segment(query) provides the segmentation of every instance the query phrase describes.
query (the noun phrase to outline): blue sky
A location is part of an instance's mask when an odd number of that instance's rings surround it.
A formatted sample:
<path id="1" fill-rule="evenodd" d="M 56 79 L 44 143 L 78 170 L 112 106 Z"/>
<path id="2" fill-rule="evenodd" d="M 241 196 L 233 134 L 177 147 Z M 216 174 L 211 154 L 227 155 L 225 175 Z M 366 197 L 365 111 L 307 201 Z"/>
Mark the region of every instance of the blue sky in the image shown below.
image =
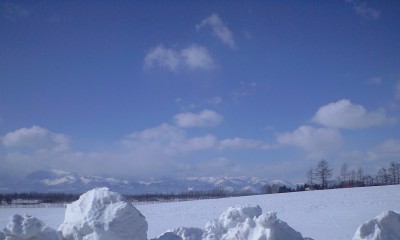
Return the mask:
<path id="1" fill-rule="evenodd" d="M 348 1 L 339 1 L 97 1 L 0 1 L 0 174 L 22 175 L 38 169 L 60 169 L 79 173 L 121 177 L 254 176 L 303 182 L 307 170 L 323 158 L 337 171 L 345 161 L 352 168 L 363 167 L 370 175 L 393 160 L 400 161 L 400 3 L 396 1 Z"/>

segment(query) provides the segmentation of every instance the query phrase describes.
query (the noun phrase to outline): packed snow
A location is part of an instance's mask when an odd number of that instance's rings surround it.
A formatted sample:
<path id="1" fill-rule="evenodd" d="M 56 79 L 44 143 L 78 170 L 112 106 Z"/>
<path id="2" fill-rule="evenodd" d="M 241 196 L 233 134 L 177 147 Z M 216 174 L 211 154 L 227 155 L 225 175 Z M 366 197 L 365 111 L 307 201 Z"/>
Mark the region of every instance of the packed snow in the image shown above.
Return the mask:
<path id="1" fill-rule="evenodd" d="M 288 224 L 278 219 L 275 212 L 262 214 L 260 206 L 250 207 L 235 206 L 237 207 L 230 207 L 220 215 L 219 219 L 215 219 L 208 222 L 203 229 L 190 227 L 180 227 L 168 231 L 155 240 L 174 240 L 178 239 L 185 240 L 243 240 L 252 239 L 257 240 L 261 239 L 270 240 L 304 240 L 301 234 L 288 226 Z"/>
<path id="2" fill-rule="evenodd" d="M 35 217 L 27 215 L 23 216 L 16 214 L 11 217 L 9 222 L 4 229 L 4 233 L 0 233 L 0 239 L 15 240 L 62 240 L 61 235 L 55 230 L 50 227 L 46 226 L 44 222 Z"/>
<path id="3" fill-rule="evenodd" d="M 96 188 L 84 194 L 76 201 L 71 204 L 68 204 L 65 213 L 65 220 L 58 229 L 65 240 L 83 240 L 87 239 L 96 240 L 140 240 L 147 239 L 147 234 L 148 226 L 144 216 L 130 203 L 126 201 L 120 194 L 111 191 L 107 188 Z"/>
<path id="4" fill-rule="evenodd" d="M 354 237 L 353 236 L 353 240 L 400 240 L 400 214 L 392 211 L 385 211 L 379 215 L 375 218 L 364 223 L 358 228 Z"/>
<path id="5" fill-rule="evenodd" d="M 87 193 L 66 209 L 60 208 L 0 208 L 0 226 L 7 226 L 0 234 L 0 240 L 29 240 L 58 240 L 57 236 L 53 238 L 38 237 L 59 227 L 59 234 L 82 231 L 89 234 L 82 236 L 76 233 L 76 237 L 71 239 L 93 240 L 124 239 L 122 233 L 129 233 L 138 226 L 148 226 L 147 236 L 151 239 L 156 237 L 160 240 L 179 240 L 189 236 L 195 236 L 191 239 L 202 239 L 203 235 L 208 236 L 208 240 L 215 239 L 287 239 L 283 238 L 273 238 L 273 231 L 277 225 L 281 226 L 285 233 L 290 229 L 298 233 L 316 240 L 386 240 L 399 239 L 400 223 L 399 217 L 400 203 L 400 185 L 392 186 L 345 189 L 252 196 L 245 197 L 143 205 L 126 207 L 127 202 L 120 195 L 104 189 L 98 189 L 94 192 Z M 29 221 L 38 223 L 33 229 L 26 225 Z M 134 209 L 135 214 L 127 214 L 127 209 Z M 146 235 L 142 235 L 134 239 L 146 239 Z M 129 231 L 127 225 L 115 224 L 130 222 Z M 212 234 L 222 238 L 211 238 Z M 13 236 L 6 229 L 14 231 Z M 79 214 L 88 214 L 85 218 Z M 260 209 L 266 210 L 264 215 Z M 279 220 L 274 212 L 278 212 Z M 139 235 L 147 231 L 140 231 Z"/>

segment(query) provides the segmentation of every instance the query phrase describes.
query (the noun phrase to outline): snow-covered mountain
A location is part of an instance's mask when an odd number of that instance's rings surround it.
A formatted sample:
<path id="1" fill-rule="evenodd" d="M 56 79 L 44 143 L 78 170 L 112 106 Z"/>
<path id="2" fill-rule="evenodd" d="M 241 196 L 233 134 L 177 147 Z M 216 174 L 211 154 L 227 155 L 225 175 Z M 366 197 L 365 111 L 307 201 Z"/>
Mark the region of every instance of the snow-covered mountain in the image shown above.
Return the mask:
<path id="1" fill-rule="evenodd" d="M 81 176 L 76 173 L 57 170 L 41 170 L 30 173 L 23 179 L 13 181 L 8 177 L 6 181 L 0 178 L 0 192 L 56 192 L 81 193 L 96 187 L 107 187 L 115 191 L 126 194 L 159 193 L 179 193 L 187 191 L 208 191 L 218 189 L 230 192 L 260 193 L 262 187 L 268 184 L 271 185 L 285 186 L 289 188 L 295 188 L 295 185 L 286 181 L 278 180 L 268 181 L 270 180 L 254 177 L 201 177 L 183 178 L 179 179 L 175 178 L 160 178 L 156 179 L 135 181 L 136 180 L 127 180 L 112 178 L 108 178 L 96 176 Z"/>

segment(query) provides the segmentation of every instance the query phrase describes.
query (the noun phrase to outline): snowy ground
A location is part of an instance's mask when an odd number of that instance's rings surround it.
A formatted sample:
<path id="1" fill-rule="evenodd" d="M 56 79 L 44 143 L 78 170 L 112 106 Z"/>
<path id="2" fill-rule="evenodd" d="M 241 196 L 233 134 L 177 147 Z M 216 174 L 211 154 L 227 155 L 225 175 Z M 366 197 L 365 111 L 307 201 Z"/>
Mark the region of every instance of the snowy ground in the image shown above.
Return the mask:
<path id="1" fill-rule="evenodd" d="M 279 218 L 288 223 L 291 227 L 300 232 L 304 236 L 311 237 L 317 240 L 348 240 L 352 238 L 358 226 L 367 220 L 372 219 L 385 210 L 392 210 L 400 212 L 400 186 L 390 186 L 320 191 L 255 196 L 210 200 L 143 205 L 136 206 L 145 215 L 149 225 L 148 238 L 156 237 L 170 228 L 182 226 L 195 227 L 203 227 L 207 221 L 216 218 L 230 206 L 241 205 L 260 205 L 264 212 L 271 211 L 276 211 Z M 55 229 L 63 222 L 65 209 L 59 208 L 24 208 L 12 209 L 0 208 L 0 229 L 7 224 L 9 216 L 13 214 L 30 214 L 42 220 Z"/>

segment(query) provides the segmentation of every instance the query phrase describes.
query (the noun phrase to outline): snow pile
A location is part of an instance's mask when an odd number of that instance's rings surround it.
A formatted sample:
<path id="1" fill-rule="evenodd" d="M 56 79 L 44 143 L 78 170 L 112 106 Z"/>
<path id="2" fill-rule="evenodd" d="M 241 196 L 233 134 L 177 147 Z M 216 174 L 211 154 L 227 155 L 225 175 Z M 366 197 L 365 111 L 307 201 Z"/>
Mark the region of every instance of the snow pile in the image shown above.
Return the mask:
<path id="1" fill-rule="evenodd" d="M 357 230 L 353 238 L 353 240 L 400 240 L 400 214 L 392 211 L 385 211 L 379 215 L 374 219 L 368 221 L 362 224 Z"/>
<path id="2" fill-rule="evenodd" d="M 293 229 L 286 223 L 278 219 L 275 212 L 262 214 L 262 210 L 259 206 L 253 207 L 244 207 L 238 206 L 236 207 L 231 207 L 221 214 L 219 218 L 208 222 L 204 228 L 205 229 L 195 228 L 188 228 L 182 227 L 173 229 L 165 233 L 155 240 L 245 240 L 249 239 L 253 240 L 304 240 L 301 234 Z"/>
<path id="3" fill-rule="evenodd" d="M 59 228 L 63 238 L 67 240 L 123 240 L 127 239 L 132 240 L 143 240 L 147 239 L 147 232 L 148 226 L 144 216 L 130 203 L 126 201 L 123 196 L 111 191 L 107 188 L 96 188 L 80 196 L 78 200 L 68 205 L 65 213 L 65 217 L 64 221 Z"/>
<path id="4" fill-rule="evenodd" d="M 42 221 L 34 217 L 27 215 L 23 216 L 16 214 L 11 217 L 10 221 L 4 229 L 4 233 L 0 232 L 0 239 L 15 240 L 60 240 L 62 239 L 59 233 L 55 230 L 49 227 Z"/>

